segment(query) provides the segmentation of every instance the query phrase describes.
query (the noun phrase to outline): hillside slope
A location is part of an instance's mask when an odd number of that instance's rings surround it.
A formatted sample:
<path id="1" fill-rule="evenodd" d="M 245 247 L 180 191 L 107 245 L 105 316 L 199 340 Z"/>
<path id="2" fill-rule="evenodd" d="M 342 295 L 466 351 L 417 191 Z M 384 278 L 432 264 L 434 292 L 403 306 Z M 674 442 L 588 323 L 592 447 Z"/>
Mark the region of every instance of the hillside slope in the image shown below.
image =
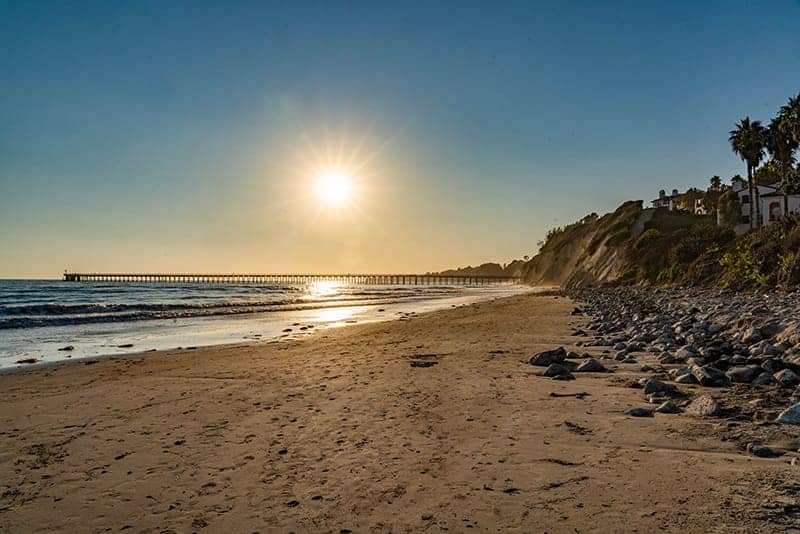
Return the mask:
<path id="1" fill-rule="evenodd" d="M 622 251 L 624 245 L 634 234 L 638 235 L 643 231 L 644 223 L 652 214 L 652 210 L 642 210 L 642 201 L 630 201 L 623 204 L 612 213 L 599 217 L 595 214 L 588 215 L 576 223 L 553 230 L 549 233 L 538 254 L 525 264 L 522 271 L 523 277 L 527 282 L 536 285 L 579 285 L 587 283 L 616 281 L 625 273 L 625 263 Z"/>
<path id="2" fill-rule="evenodd" d="M 720 286 L 737 289 L 779 287 L 788 289 L 800 286 L 800 216 L 791 216 L 739 237 L 728 228 L 717 226 L 711 217 L 663 209 L 642 209 L 642 201 L 628 201 L 612 212 L 601 217 L 592 214 L 573 224 L 550 231 L 538 254 L 522 267 L 523 279 L 534 285 L 560 285 L 567 288 L 600 283 L 625 284 L 653 284 L 679 286 Z"/>

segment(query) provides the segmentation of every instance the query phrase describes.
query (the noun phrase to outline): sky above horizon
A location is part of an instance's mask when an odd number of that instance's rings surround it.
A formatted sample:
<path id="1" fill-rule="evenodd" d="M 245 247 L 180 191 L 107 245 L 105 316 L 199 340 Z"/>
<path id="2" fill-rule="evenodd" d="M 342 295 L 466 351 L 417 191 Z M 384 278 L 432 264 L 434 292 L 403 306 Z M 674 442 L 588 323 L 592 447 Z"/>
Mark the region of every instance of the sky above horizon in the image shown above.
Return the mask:
<path id="1" fill-rule="evenodd" d="M 734 1 L 575 2 L 435 3 L 323 2 L 0 2 L 0 278 L 57 277 L 61 271 L 262 272 L 423 272 L 491 261 L 506 262 L 534 252 L 548 229 L 573 222 L 589 212 L 606 212 L 628 199 L 653 199 L 659 189 L 705 187 L 714 173 L 725 178 L 746 171 L 727 143 L 728 130 L 744 115 L 767 122 L 800 86 L 800 0 Z M 353 203 L 341 208 L 325 207 L 313 193 L 320 170 L 339 168 L 353 177 Z"/>

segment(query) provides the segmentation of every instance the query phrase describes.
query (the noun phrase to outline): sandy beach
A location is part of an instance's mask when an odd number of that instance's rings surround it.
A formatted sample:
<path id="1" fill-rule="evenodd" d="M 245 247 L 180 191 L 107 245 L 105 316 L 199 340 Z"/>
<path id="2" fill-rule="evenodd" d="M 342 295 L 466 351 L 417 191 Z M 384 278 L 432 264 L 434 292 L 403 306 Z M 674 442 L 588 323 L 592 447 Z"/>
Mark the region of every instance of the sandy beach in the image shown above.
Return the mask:
<path id="1" fill-rule="evenodd" d="M 0 530 L 7 532 L 104 532 L 413 532 L 651 532 L 663 529 L 686 532 L 772 532 L 787 528 L 783 505 L 797 475 L 787 458 L 755 458 L 719 437 L 727 421 L 660 414 L 653 418 L 631 418 L 624 411 L 643 404 L 641 391 L 629 386 L 641 373 L 637 364 L 614 364 L 614 373 L 582 373 L 573 381 L 551 381 L 526 362 L 532 353 L 558 346 L 575 347 L 570 327 L 587 320 L 570 316 L 575 303 L 564 297 L 523 295 L 400 320 L 323 331 L 303 340 L 153 353 L 149 355 L 61 365 L 0 375 Z"/>

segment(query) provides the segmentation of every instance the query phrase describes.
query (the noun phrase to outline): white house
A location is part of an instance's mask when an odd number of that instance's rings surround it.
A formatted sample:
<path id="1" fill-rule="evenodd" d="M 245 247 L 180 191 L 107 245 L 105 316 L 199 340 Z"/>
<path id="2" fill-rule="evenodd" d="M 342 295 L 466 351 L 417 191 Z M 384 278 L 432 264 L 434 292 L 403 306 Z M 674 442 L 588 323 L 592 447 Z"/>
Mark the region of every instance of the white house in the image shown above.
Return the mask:
<path id="1" fill-rule="evenodd" d="M 658 198 L 651 201 L 652 208 L 665 208 L 671 211 L 678 209 L 681 210 L 686 210 L 698 215 L 707 215 L 708 213 L 703 204 L 703 200 L 699 198 L 694 200 L 693 204 L 689 201 L 692 200 L 677 190 L 673 188 L 672 195 L 667 195 L 665 190 L 660 190 Z"/>
<path id="2" fill-rule="evenodd" d="M 737 195 L 741 208 L 741 223 L 737 225 L 733 228 L 737 235 L 745 233 L 750 229 L 750 204 L 751 202 L 748 185 L 746 183 L 734 182 L 732 186 L 733 193 Z M 755 187 L 756 198 L 755 202 L 761 202 L 761 197 L 771 194 L 777 193 L 777 188 L 772 186 L 759 185 Z M 717 213 L 718 224 L 720 224 L 720 212 Z M 762 207 L 762 215 L 766 213 Z M 762 221 L 766 219 L 766 216 L 762 216 Z"/>
<path id="3" fill-rule="evenodd" d="M 800 195 L 787 195 L 785 199 L 783 194 L 775 192 L 760 195 L 762 221 L 762 225 L 766 226 L 773 223 L 787 214 L 796 213 L 800 213 Z M 785 207 L 785 203 L 788 204 L 788 211 L 784 213 Z"/>
<path id="4" fill-rule="evenodd" d="M 666 208 L 671 211 L 675 209 L 675 203 L 679 194 L 677 189 L 673 189 L 672 195 L 666 195 L 666 191 L 662 189 L 659 191 L 659 195 L 657 199 L 652 200 L 651 203 L 653 208 Z"/>

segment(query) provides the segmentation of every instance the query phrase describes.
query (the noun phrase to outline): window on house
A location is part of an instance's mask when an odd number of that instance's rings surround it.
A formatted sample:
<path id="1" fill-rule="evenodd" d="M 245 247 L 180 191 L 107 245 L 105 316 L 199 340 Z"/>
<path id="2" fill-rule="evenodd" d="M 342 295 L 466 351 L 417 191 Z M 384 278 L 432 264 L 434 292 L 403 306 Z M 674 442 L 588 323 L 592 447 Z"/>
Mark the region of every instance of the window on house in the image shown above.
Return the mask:
<path id="1" fill-rule="evenodd" d="M 769 206 L 769 220 L 772 222 L 777 221 L 781 216 L 782 212 L 781 203 L 779 202 L 772 202 Z"/>

